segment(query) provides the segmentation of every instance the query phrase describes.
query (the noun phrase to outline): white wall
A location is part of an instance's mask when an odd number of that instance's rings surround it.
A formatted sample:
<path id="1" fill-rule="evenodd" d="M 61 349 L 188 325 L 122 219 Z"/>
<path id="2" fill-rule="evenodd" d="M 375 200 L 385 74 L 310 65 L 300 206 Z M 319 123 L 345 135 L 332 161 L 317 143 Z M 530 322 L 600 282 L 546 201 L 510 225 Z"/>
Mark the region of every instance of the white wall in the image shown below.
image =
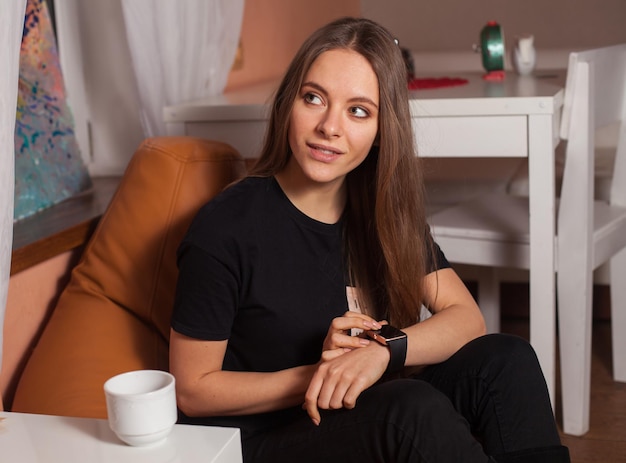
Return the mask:
<path id="1" fill-rule="evenodd" d="M 361 8 L 363 16 L 379 21 L 397 35 L 403 45 L 415 51 L 450 51 L 471 50 L 473 44 L 479 42 L 480 29 L 490 20 L 495 20 L 502 26 L 506 41 L 512 45 L 515 35 L 528 32 L 535 35 L 537 49 L 575 49 L 596 47 L 626 42 L 626 0 L 457 0 L 361 0 Z"/>

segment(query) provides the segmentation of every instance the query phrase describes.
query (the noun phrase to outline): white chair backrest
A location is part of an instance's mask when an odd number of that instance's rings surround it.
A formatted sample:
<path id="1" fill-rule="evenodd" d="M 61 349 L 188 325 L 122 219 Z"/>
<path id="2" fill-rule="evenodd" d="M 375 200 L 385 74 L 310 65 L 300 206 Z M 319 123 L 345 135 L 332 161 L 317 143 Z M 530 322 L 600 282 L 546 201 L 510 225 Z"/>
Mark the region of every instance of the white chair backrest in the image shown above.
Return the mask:
<path id="1" fill-rule="evenodd" d="M 595 108 L 594 115 L 594 128 L 603 127 L 624 120 L 626 115 L 626 44 L 612 46 L 579 52 L 570 53 L 560 134 L 561 138 L 565 140 L 569 139 L 571 124 L 573 105 L 576 100 L 574 96 L 580 89 L 577 85 L 577 74 L 580 66 L 588 66 L 593 79 L 592 86 L 591 102 Z"/>
<path id="2" fill-rule="evenodd" d="M 616 149 L 611 185 L 610 204 L 626 207 L 626 44 L 612 46 L 571 53 L 569 62 L 560 132 L 560 136 L 570 144 L 575 143 L 580 147 L 585 146 L 591 151 L 596 145 L 595 138 L 597 129 L 612 126 L 617 129 Z M 593 171 L 593 155 L 587 159 L 591 163 L 580 167 Z"/>

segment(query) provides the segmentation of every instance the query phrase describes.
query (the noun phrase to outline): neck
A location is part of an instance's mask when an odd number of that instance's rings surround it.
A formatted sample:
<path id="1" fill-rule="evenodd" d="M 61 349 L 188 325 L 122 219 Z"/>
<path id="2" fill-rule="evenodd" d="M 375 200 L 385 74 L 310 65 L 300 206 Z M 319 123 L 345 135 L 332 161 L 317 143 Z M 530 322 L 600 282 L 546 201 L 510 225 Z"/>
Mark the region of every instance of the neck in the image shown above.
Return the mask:
<path id="1" fill-rule="evenodd" d="M 296 175 L 292 175 L 288 168 L 274 175 L 284 193 L 296 208 L 309 217 L 320 222 L 331 224 L 336 223 L 340 218 L 343 212 L 346 201 L 346 192 L 345 181 L 335 182 L 324 184 L 308 181 L 304 181 Z"/>

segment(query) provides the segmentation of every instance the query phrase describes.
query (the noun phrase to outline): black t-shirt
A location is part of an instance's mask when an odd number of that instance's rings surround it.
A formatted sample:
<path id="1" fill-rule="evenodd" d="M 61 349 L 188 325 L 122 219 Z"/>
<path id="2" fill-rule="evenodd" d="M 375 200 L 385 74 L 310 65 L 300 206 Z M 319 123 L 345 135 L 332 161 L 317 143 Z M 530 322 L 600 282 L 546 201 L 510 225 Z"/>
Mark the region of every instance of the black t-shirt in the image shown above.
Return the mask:
<path id="1" fill-rule="evenodd" d="M 342 220 L 334 224 L 321 223 L 305 215 L 290 202 L 274 178 L 247 178 L 227 189 L 203 207 L 197 214 L 180 246 L 178 255 L 179 275 L 172 321 L 173 330 L 190 337 L 205 340 L 228 340 L 223 370 L 269 372 L 306 364 L 314 364 L 319 360 L 323 342 L 332 319 L 345 313 L 348 308 L 346 296 L 346 283 L 342 249 Z M 429 265 L 431 269 L 449 267 L 448 262 L 438 248 L 437 262 Z M 228 417 L 225 424 L 245 428 L 246 417 Z M 207 419 L 212 424 L 224 423 L 219 419 Z"/>

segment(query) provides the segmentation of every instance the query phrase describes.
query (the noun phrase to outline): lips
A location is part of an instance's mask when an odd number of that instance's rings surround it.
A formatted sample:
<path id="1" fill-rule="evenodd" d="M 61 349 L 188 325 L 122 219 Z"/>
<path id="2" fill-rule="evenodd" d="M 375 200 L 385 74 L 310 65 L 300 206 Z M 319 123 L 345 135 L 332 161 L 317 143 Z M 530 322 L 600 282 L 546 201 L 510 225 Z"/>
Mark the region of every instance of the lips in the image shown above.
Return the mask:
<path id="1" fill-rule="evenodd" d="M 343 152 L 335 148 L 322 145 L 314 144 L 308 144 L 309 148 L 323 155 L 332 156 L 339 155 Z"/>

